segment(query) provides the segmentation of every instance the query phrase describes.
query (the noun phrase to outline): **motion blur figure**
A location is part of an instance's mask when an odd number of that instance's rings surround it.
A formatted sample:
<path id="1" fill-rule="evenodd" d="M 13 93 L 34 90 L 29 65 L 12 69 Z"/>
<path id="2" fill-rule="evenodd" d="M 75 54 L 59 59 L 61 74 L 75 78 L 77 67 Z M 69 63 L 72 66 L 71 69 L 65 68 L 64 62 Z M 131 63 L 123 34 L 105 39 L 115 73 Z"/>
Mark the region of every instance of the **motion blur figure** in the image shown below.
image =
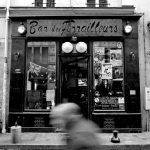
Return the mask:
<path id="1" fill-rule="evenodd" d="M 67 134 L 68 132 L 67 144 L 68 150 L 100 150 L 100 140 L 97 136 L 97 132 L 99 132 L 99 127 L 93 122 L 84 118 L 82 114 L 81 113 L 80 108 L 77 104 L 73 103 L 62 103 L 64 104 L 60 104 L 54 107 L 51 113 L 51 121 L 52 125 L 59 128 L 63 128 L 63 129 Z"/>

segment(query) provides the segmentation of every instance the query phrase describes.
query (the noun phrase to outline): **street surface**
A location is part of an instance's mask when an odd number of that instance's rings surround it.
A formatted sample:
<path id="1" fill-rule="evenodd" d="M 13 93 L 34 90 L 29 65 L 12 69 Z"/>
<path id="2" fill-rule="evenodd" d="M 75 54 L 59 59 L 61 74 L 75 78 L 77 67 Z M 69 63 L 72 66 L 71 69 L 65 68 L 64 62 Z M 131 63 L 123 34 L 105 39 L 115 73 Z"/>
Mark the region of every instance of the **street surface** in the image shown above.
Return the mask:
<path id="1" fill-rule="evenodd" d="M 25 133 L 21 133 L 21 139 L 20 143 L 14 144 L 12 143 L 11 138 L 11 133 L 1 134 L 0 135 L 0 150 L 39 150 L 37 149 L 48 150 L 65 149 L 66 142 L 65 139 L 65 133 L 38 133 L 32 132 L 34 133 L 28 132 L 23 132 Z M 113 143 L 112 144 L 111 139 L 113 135 L 112 133 L 98 133 L 99 141 L 100 139 L 101 146 L 103 150 L 150 150 L 150 132 L 145 132 L 143 133 L 119 133 L 118 136 L 120 139 L 120 143 Z"/>

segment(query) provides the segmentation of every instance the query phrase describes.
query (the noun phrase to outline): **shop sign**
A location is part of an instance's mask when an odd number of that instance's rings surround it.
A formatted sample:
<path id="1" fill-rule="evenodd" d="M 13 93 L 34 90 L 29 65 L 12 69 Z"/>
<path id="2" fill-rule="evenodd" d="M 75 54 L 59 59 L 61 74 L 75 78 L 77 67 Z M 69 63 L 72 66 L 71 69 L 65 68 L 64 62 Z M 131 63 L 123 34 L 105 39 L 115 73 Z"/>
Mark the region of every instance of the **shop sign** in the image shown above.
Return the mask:
<path id="1" fill-rule="evenodd" d="M 27 20 L 27 36 L 30 37 L 63 37 L 75 35 L 78 36 L 91 36 L 89 37 L 98 36 L 122 36 L 122 20 L 120 19 L 83 19 L 65 20 L 42 20 L 44 19 L 39 20 L 35 19 L 36 20 Z"/>

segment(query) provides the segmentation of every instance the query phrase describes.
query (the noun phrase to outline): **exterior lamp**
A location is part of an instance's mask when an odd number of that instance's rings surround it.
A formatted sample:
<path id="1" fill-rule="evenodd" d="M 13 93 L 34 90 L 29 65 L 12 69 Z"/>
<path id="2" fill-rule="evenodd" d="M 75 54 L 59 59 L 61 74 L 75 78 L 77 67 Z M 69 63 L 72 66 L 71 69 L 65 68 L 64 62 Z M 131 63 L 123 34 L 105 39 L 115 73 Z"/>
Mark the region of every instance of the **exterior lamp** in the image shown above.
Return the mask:
<path id="1" fill-rule="evenodd" d="M 86 52 L 87 50 L 87 44 L 84 42 L 79 42 L 76 44 L 76 48 L 77 52 L 82 53 Z"/>
<path id="2" fill-rule="evenodd" d="M 124 31 L 126 34 L 130 34 L 131 33 L 133 29 L 131 25 L 127 22 L 127 23 L 124 27 Z"/>
<path id="3" fill-rule="evenodd" d="M 73 47 L 72 43 L 68 42 L 66 42 L 62 44 L 62 50 L 64 53 L 68 53 L 72 52 L 73 48 Z"/>
<path id="4" fill-rule="evenodd" d="M 17 29 L 18 33 L 22 35 L 26 33 L 26 28 L 23 24 L 22 22 L 18 27 Z"/>
<path id="5" fill-rule="evenodd" d="M 17 62 L 20 56 L 20 53 L 18 52 L 17 51 L 14 55 L 14 58 Z"/>
<path id="6" fill-rule="evenodd" d="M 135 60 L 135 56 L 134 52 L 130 52 L 129 55 L 130 60 L 133 61 Z"/>

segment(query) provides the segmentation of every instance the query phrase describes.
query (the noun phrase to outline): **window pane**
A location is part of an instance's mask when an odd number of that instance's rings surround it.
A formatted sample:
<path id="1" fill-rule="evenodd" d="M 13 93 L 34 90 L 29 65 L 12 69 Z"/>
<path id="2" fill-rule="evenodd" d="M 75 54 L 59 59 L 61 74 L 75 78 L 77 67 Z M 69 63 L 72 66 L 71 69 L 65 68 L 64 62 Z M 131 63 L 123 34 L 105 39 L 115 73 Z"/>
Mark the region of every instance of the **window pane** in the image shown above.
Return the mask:
<path id="1" fill-rule="evenodd" d="M 26 73 L 27 77 L 26 84 L 26 94 L 25 109 L 27 110 L 31 110 L 31 109 L 35 110 L 46 109 L 50 109 L 53 104 L 54 106 L 55 94 L 55 85 L 56 61 L 56 43 L 54 42 L 28 42 L 28 45 L 26 55 L 26 68 L 27 72 Z"/>
<path id="2" fill-rule="evenodd" d="M 43 7 L 43 0 L 35 0 L 35 7 Z"/>
<path id="3" fill-rule="evenodd" d="M 87 7 L 95 7 L 95 0 L 87 0 Z"/>
<path id="4" fill-rule="evenodd" d="M 42 47 L 42 60 L 43 64 L 47 64 L 48 62 L 48 47 Z"/>
<path id="5" fill-rule="evenodd" d="M 55 0 L 47 0 L 47 7 L 55 7 Z"/>
<path id="6" fill-rule="evenodd" d="M 32 47 L 28 47 L 27 52 L 28 50 L 27 57 L 26 60 L 27 58 L 27 62 L 33 61 L 32 60 Z"/>
<path id="7" fill-rule="evenodd" d="M 108 3 L 107 5 L 107 0 L 99 0 L 99 7 L 107 7 Z"/>
<path id="8" fill-rule="evenodd" d="M 33 59 L 34 57 L 34 62 L 36 63 L 40 62 L 40 47 L 34 47 L 34 54 Z"/>
<path id="9" fill-rule="evenodd" d="M 94 74 L 95 96 L 94 101 L 95 110 L 124 110 L 125 105 L 124 100 L 124 89 L 123 68 L 123 49 L 122 42 L 109 42 L 105 41 L 103 42 L 94 42 L 93 48 L 94 72 Z"/>

